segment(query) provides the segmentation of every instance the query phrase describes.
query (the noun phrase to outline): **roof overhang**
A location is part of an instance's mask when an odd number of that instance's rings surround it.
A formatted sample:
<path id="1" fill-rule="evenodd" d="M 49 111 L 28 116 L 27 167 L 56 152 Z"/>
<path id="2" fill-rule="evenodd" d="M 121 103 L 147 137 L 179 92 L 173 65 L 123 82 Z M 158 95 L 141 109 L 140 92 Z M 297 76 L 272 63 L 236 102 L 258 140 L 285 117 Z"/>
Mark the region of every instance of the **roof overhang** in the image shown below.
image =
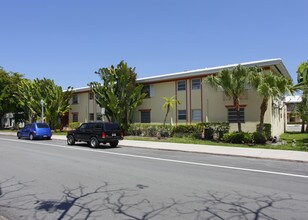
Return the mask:
<path id="1" fill-rule="evenodd" d="M 280 58 L 276 58 L 278 59 L 272 59 L 264 60 L 234 64 L 209 68 L 200 69 L 188 71 L 169 74 L 160 75 L 156 76 L 137 79 L 138 84 L 139 83 L 150 83 L 163 81 L 174 80 L 184 78 L 191 78 L 200 76 L 204 76 L 218 73 L 220 71 L 223 69 L 236 67 L 238 65 L 249 67 L 255 66 L 260 67 L 270 67 L 277 71 L 279 73 L 291 79 L 291 77 L 288 71 Z"/>

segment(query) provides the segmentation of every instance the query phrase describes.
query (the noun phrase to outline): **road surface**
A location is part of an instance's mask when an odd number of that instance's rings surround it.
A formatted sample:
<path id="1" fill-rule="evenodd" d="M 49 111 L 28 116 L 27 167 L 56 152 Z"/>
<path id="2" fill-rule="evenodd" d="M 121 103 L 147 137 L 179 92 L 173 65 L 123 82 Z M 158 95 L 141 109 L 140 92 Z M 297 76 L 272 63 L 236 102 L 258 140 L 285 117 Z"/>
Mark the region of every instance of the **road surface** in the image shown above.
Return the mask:
<path id="1" fill-rule="evenodd" d="M 19 140 L 14 137 L 0 135 L 0 215 L 11 220 L 30 219 L 134 219 L 142 220 L 155 219 L 295 219 L 307 219 L 308 213 L 308 164 L 282 161 L 276 161 L 226 156 L 219 156 L 203 154 L 145 149 L 126 147 L 121 145 L 117 148 L 101 147 L 97 149 L 92 149 L 82 144 L 68 147 L 64 141 L 39 141 Z"/>

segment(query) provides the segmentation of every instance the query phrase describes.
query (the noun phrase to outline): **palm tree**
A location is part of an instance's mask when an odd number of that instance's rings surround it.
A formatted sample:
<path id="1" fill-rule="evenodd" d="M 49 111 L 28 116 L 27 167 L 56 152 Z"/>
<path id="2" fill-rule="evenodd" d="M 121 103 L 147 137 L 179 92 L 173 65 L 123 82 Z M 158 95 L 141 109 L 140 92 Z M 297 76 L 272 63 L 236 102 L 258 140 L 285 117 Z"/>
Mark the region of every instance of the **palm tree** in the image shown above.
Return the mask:
<path id="1" fill-rule="evenodd" d="M 266 111 L 267 111 L 269 99 L 272 98 L 277 98 L 281 96 L 285 95 L 285 93 L 290 93 L 292 89 L 292 84 L 291 80 L 281 75 L 276 75 L 269 71 L 264 71 L 256 69 L 255 70 L 251 75 L 249 80 L 251 84 L 256 90 L 257 94 L 262 97 L 262 101 L 260 107 L 260 123 L 258 133 L 262 135 L 264 124 L 264 116 Z"/>
<path id="2" fill-rule="evenodd" d="M 250 68 L 241 66 L 242 65 L 239 65 L 231 69 L 224 69 L 220 71 L 217 75 L 214 75 L 207 77 L 205 81 L 207 82 L 213 87 L 217 89 L 222 89 L 225 95 L 233 100 L 233 105 L 237 113 L 237 115 L 238 131 L 241 132 L 240 110 L 240 97 L 245 91 L 245 85 L 247 85 L 249 72 L 251 71 Z"/>
<path id="3" fill-rule="evenodd" d="M 171 108 L 172 110 L 175 106 L 175 104 L 180 104 L 180 101 L 175 99 L 175 96 L 170 97 L 170 98 L 164 96 L 162 97 L 165 101 L 165 102 L 162 107 L 163 110 L 166 110 L 166 113 L 163 124 L 165 127 L 165 125 L 167 118 L 168 115 L 170 111 Z"/>

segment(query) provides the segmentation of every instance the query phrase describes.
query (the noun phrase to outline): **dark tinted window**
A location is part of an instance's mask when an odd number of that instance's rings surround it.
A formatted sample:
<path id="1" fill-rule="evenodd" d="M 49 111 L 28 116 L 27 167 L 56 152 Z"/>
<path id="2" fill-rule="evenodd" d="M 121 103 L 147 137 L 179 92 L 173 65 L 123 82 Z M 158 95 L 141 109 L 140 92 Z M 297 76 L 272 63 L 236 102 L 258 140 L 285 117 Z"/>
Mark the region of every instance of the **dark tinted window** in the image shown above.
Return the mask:
<path id="1" fill-rule="evenodd" d="M 120 130 L 120 128 L 118 124 L 114 123 L 105 123 L 105 129 L 108 130 Z"/>
<path id="2" fill-rule="evenodd" d="M 150 123 L 151 121 L 151 116 L 150 111 L 141 111 L 141 123 Z"/>
<path id="3" fill-rule="evenodd" d="M 40 128 L 49 128 L 49 126 L 45 123 L 37 123 L 37 127 Z"/>
<path id="4" fill-rule="evenodd" d="M 94 128 L 97 129 L 102 129 L 102 124 L 97 123 L 99 124 L 94 124 Z"/>
<path id="5" fill-rule="evenodd" d="M 229 108 L 228 111 L 228 121 L 231 123 L 237 123 L 237 113 L 235 109 L 236 108 Z M 245 123 L 245 112 L 244 108 L 240 108 L 240 121 L 241 123 Z"/>

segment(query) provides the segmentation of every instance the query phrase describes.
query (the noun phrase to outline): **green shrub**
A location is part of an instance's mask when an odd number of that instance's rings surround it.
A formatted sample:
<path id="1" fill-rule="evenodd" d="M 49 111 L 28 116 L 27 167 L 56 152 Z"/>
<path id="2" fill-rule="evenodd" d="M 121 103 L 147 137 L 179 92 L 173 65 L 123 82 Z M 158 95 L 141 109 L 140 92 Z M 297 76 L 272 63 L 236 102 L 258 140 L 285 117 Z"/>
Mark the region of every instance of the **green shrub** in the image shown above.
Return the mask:
<path id="1" fill-rule="evenodd" d="M 80 125 L 82 123 L 78 122 L 73 122 L 69 124 L 69 128 L 73 129 L 77 129 Z"/>
<path id="2" fill-rule="evenodd" d="M 213 134 L 218 132 L 220 140 L 222 138 L 224 134 L 228 133 L 230 129 L 230 125 L 229 122 L 207 122 L 203 123 L 198 123 L 197 126 L 202 128 L 201 129 L 201 134 L 203 130 L 202 129 L 205 129 L 205 139 L 211 140 L 212 138 L 213 140 Z"/>
<path id="3" fill-rule="evenodd" d="M 254 143 L 259 144 L 265 144 L 267 139 L 265 135 L 266 134 L 259 134 L 258 132 L 254 132 L 252 135 L 252 136 Z"/>
<path id="4" fill-rule="evenodd" d="M 174 127 L 170 125 L 166 125 L 164 126 L 160 124 L 158 125 L 154 124 L 138 123 L 134 123 L 136 124 L 131 124 L 127 132 L 127 135 L 140 136 L 151 137 L 155 137 L 159 136 L 163 137 L 167 137 L 171 136 L 173 128 Z"/>
<path id="5" fill-rule="evenodd" d="M 265 123 L 263 127 L 263 132 L 267 140 L 268 139 L 271 137 L 271 124 L 267 124 Z M 258 132 L 260 124 L 257 124 L 256 132 L 257 130 Z"/>
<path id="6" fill-rule="evenodd" d="M 247 143 L 252 143 L 253 141 L 252 134 L 248 132 L 231 132 L 233 133 L 228 133 L 224 134 L 222 140 L 228 143 L 236 143 L 240 144 Z"/>

